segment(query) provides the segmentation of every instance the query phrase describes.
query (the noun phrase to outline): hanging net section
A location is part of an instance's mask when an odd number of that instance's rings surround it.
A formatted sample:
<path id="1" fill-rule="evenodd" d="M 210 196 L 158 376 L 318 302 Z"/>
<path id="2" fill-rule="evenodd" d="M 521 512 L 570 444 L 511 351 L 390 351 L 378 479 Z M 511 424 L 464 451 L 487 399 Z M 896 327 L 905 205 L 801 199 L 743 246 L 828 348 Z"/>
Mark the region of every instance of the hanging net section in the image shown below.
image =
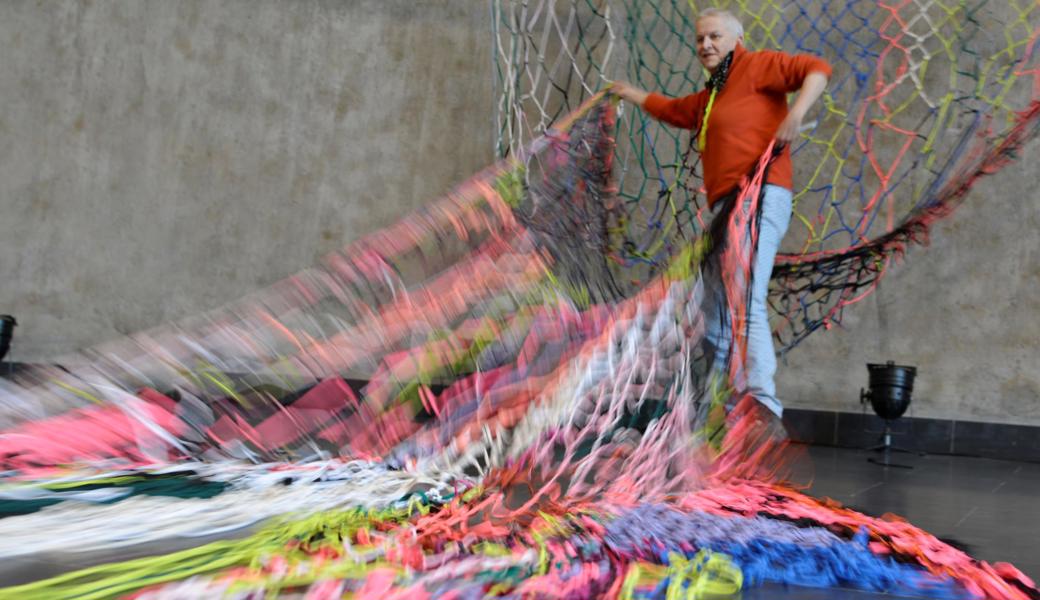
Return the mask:
<path id="1" fill-rule="evenodd" d="M 795 213 L 778 260 L 770 290 L 774 332 L 785 352 L 815 330 L 840 323 L 843 309 L 864 297 L 908 244 L 925 240 L 930 224 L 953 210 L 979 176 L 996 172 L 1037 132 L 1040 95 L 1040 6 L 1034 1 L 813 0 L 708 2 L 692 0 L 494 0 L 498 153 L 510 155 L 580 101 L 616 78 L 676 98 L 702 89 L 706 79 L 695 53 L 695 23 L 700 10 L 711 7 L 728 8 L 743 22 L 748 49 L 772 49 L 823 56 L 835 71 L 792 151 L 795 165 Z M 618 122 L 616 161 L 619 173 L 619 200 L 610 222 L 607 263 L 623 289 L 635 289 L 704 229 L 696 214 L 704 204 L 698 157 L 691 147 L 689 133 L 660 124 L 635 107 L 625 106 Z"/>

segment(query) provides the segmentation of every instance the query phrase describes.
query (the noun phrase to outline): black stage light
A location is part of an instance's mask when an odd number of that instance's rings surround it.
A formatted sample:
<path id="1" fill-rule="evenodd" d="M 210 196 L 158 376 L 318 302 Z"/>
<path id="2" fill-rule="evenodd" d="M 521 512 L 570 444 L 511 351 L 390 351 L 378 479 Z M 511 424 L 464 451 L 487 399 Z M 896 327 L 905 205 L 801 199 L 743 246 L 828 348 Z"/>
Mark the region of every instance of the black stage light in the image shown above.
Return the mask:
<path id="1" fill-rule="evenodd" d="M 14 317 L 10 315 L 0 315 L 0 360 L 3 360 L 9 350 L 13 334 L 13 330 L 17 323 Z"/>
<path id="2" fill-rule="evenodd" d="M 891 422 L 901 417 L 910 405 L 916 367 L 897 365 L 892 361 L 888 361 L 884 364 L 867 364 L 869 376 L 869 389 L 864 391 L 861 387 L 860 400 L 862 405 L 869 401 L 875 413 L 886 422 L 880 444 L 870 449 L 882 452 L 882 457 L 867 459 L 871 462 L 879 465 L 906 468 L 913 468 L 907 465 L 891 463 L 890 458 L 892 452 L 913 453 L 908 450 L 893 446 L 891 442 Z"/>

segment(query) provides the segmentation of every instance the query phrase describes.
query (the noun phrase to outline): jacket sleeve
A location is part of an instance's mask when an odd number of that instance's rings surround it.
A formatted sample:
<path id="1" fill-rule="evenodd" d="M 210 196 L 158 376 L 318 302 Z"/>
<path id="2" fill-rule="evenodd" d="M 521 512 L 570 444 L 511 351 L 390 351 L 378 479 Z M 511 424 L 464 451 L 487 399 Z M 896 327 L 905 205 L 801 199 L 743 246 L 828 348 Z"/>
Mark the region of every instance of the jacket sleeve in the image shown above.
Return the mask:
<path id="1" fill-rule="evenodd" d="M 759 53 L 759 63 L 756 67 L 757 87 L 765 91 L 784 93 L 789 93 L 797 91 L 801 88 L 805 79 L 810 73 L 819 72 L 830 78 L 832 74 L 832 68 L 827 62 L 818 57 L 806 54 L 793 55 L 775 51 L 763 51 Z"/>
<path id="2" fill-rule="evenodd" d="M 657 93 L 650 93 L 642 105 L 643 109 L 656 119 L 671 125 L 686 129 L 699 129 L 706 102 L 706 91 L 696 93 L 679 98 L 670 98 Z"/>

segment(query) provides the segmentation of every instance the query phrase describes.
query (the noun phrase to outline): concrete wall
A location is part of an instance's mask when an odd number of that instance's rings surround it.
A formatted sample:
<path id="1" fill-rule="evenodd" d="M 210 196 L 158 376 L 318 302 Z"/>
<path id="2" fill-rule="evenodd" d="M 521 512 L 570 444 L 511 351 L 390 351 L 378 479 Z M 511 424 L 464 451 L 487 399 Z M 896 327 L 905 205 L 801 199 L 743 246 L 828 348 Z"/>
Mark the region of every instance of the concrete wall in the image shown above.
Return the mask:
<path id="1" fill-rule="evenodd" d="M 492 86 L 488 10 L 485 0 L 360 0 L 337 2 L 144 0 L 96 2 L 0 2 L 0 312 L 14 313 L 21 321 L 12 358 L 30 362 L 216 306 L 294 272 L 343 242 L 391 222 L 492 160 Z M 867 383 L 865 363 L 892 360 L 920 367 L 912 410 L 915 415 L 1040 425 L 1040 362 L 1035 353 L 1040 333 L 1040 193 L 1034 181 L 1040 150 L 1034 142 L 1017 162 L 995 178 L 982 180 L 962 210 L 936 228 L 930 248 L 913 248 L 904 264 L 893 268 L 878 293 L 846 312 L 845 329 L 816 334 L 791 354 L 777 377 L 780 394 L 789 407 L 858 411 L 858 389 Z"/>
<path id="2" fill-rule="evenodd" d="M 959 211 L 935 227 L 928 247 L 913 246 L 904 261 L 890 270 L 876 293 L 846 311 L 843 328 L 815 334 L 789 354 L 787 365 L 781 364 L 777 380 L 778 392 L 788 407 L 859 412 L 858 393 L 869 381 L 865 364 L 890 360 L 919 367 L 910 411 L 915 416 L 962 420 L 1040 425 L 1040 191 L 1035 180 L 1040 159 L 1040 141 L 1033 140 L 1014 163 L 995 176 L 981 179 Z"/>
<path id="3" fill-rule="evenodd" d="M 341 1 L 225 0 L 220 2 L 151 0 L 42 2 L 14 0 L 0 4 L 0 313 L 13 313 L 20 322 L 10 360 L 34 361 L 214 307 L 312 264 L 319 255 L 385 224 L 446 190 L 492 160 L 492 85 L 488 7 L 484 0 L 361 0 Z"/>

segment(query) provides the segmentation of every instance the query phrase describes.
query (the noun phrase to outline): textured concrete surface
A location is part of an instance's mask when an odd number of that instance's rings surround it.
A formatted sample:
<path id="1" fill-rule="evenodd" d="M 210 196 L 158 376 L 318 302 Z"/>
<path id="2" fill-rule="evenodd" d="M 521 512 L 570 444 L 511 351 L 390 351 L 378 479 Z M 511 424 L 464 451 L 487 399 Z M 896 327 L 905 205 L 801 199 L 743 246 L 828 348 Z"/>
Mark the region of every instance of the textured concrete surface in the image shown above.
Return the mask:
<path id="1" fill-rule="evenodd" d="M 14 313 L 20 322 L 11 359 L 34 361 L 214 307 L 300 269 L 328 250 L 388 223 L 459 182 L 491 160 L 493 91 L 487 3 L 482 0 L 363 0 L 347 2 L 284 2 L 272 0 L 89 2 L 0 2 L 0 278 L 0 313 Z M 911 413 L 921 416 L 1040 425 L 1040 363 L 1034 355 L 1040 333 L 1040 194 L 1034 182 L 1040 150 L 1034 142 L 1015 165 L 979 184 L 962 210 L 936 228 L 930 248 L 913 247 L 903 265 L 893 268 L 877 293 L 846 312 L 845 328 L 816 334 L 789 356 L 777 379 L 781 397 L 789 406 L 859 411 L 858 391 L 867 381 L 865 363 L 893 360 L 920 368 Z"/>
<path id="2" fill-rule="evenodd" d="M 11 360 L 34 361 L 211 308 L 312 264 L 322 254 L 388 223 L 445 191 L 492 160 L 490 37 L 486 2 L 388 0 L 288 2 L 274 0 L 83 2 L 0 2 L 0 260 L 0 313 L 16 314 L 19 322 Z"/>
<path id="3" fill-rule="evenodd" d="M 859 412 L 859 389 L 868 385 L 866 364 L 890 361 L 919 367 L 909 414 L 935 418 L 1040 425 L 1040 361 L 1037 356 L 1040 325 L 1040 192 L 1036 185 L 1036 165 L 1040 163 L 1040 141 L 1032 141 L 1017 160 L 998 175 L 980 180 L 961 209 L 932 230 L 930 245 L 912 247 L 903 261 L 893 266 L 876 293 L 845 312 L 844 327 L 817 333 L 790 354 L 786 365 L 781 363 L 777 381 L 779 394 L 788 406 Z"/>

